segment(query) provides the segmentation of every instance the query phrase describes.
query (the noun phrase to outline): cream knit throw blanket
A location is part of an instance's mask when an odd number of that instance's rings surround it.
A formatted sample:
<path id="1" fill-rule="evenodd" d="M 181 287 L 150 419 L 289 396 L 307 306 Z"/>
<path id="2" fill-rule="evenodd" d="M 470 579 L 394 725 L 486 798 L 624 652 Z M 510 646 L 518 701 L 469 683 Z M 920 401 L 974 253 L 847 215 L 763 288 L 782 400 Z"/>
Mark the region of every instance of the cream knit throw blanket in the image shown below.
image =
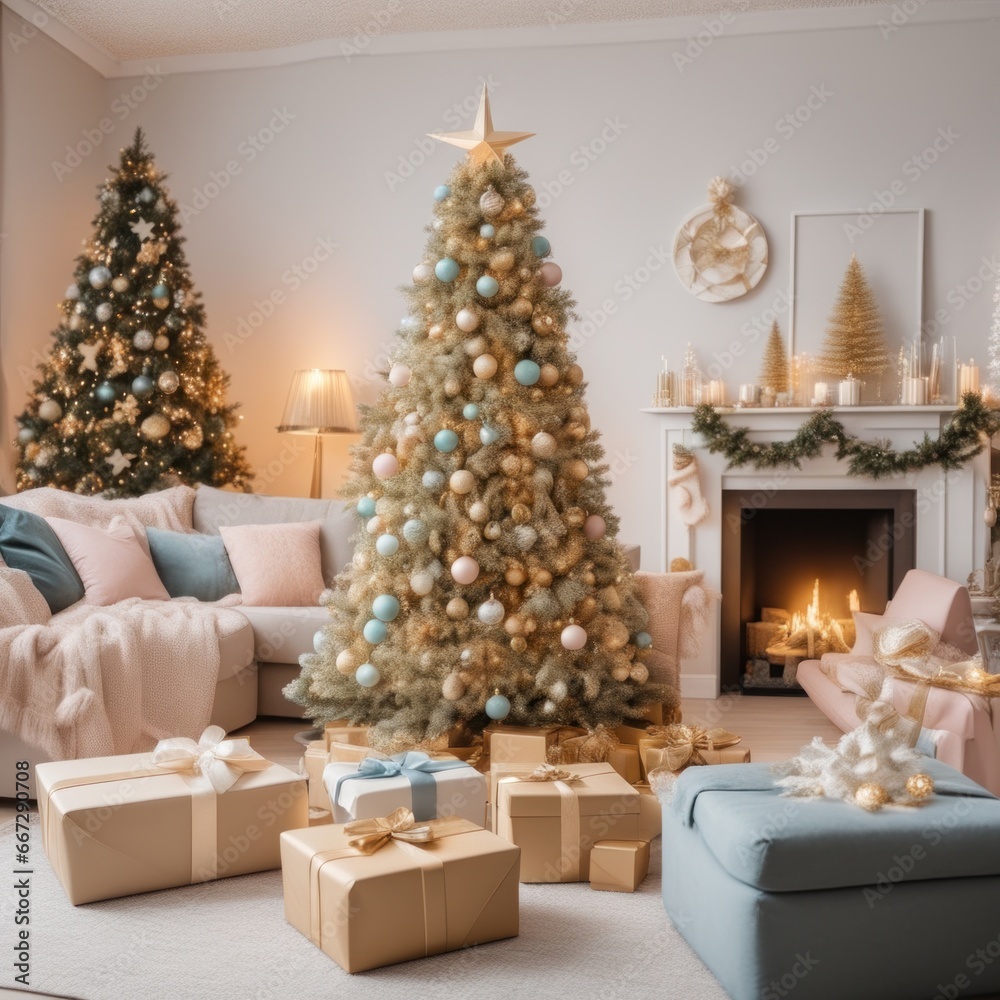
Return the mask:
<path id="1" fill-rule="evenodd" d="M 198 737 L 210 720 L 219 668 L 218 623 L 225 614 L 239 616 L 238 612 L 191 601 L 160 602 L 131 599 L 106 608 L 77 604 L 44 622 L 0 628 L 0 727 L 41 748 L 54 760 L 149 751 L 158 739 L 176 736 Z M 25 574 L 0 568 L 0 601 L 31 585 Z"/>

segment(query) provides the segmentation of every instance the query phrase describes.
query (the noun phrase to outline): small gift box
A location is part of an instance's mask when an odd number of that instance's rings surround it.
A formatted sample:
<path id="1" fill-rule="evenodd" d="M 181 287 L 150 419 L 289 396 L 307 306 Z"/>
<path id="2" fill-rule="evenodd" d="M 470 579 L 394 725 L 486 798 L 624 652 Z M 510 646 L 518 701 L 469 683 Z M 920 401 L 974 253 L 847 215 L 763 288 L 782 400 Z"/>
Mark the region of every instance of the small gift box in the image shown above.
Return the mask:
<path id="1" fill-rule="evenodd" d="M 584 736 L 573 737 L 563 741 L 550 756 L 547 762 L 554 765 L 566 765 L 576 763 L 610 763 L 619 774 L 630 784 L 638 782 L 641 776 L 639 754 L 637 747 L 619 742 L 615 733 L 603 726 L 599 726 Z"/>
<path id="2" fill-rule="evenodd" d="M 368 735 L 370 727 L 364 726 L 351 725 L 345 720 L 337 720 L 334 722 L 328 723 L 324 729 L 323 736 L 323 741 L 328 748 L 332 743 L 346 744 L 367 747 L 369 743 Z"/>
<path id="3" fill-rule="evenodd" d="M 512 726 L 495 723 L 485 729 L 483 735 L 485 753 L 489 754 L 492 762 L 500 764 L 515 763 L 543 763 L 548 761 L 555 748 L 567 739 L 586 734 L 586 730 L 576 727 L 559 726 L 539 727 L 528 727 Z"/>
<path id="4" fill-rule="evenodd" d="M 638 747 L 644 778 L 656 767 L 664 767 L 675 773 L 692 763 L 699 764 L 743 761 L 744 757 L 728 758 L 724 761 L 706 758 L 704 754 L 710 754 L 734 747 L 742 738 L 721 728 L 706 730 L 700 727 L 676 724 L 649 728 L 644 738 L 639 740 Z M 661 750 L 665 752 L 651 756 L 652 750 Z"/>
<path id="5" fill-rule="evenodd" d="M 323 782 L 323 773 L 327 765 L 332 762 L 350 762 L 357 763 L 369 756 L 380 757 L 386 756 L 364 745 L 333 741 L 328 743 L 324 740 L 317 740 L 309 743 L 303 758 L 303 767 L 308 779 L 309 808 L 333 812 L 328 793 Z"/>
<path id="6" fill-rule="evenodd" d="M 391 757 L 369 756 L 359 762 L 332 762 L 324 769 L 323 782 L 333 808 L 335 824 L 384 816 L 400 806 L 412 810 L 419 821 L 445 817 L 458 816 L 480 826 L 485 825 L 487 784 L 485 776 L 469 764 L 445 753 L 430 755 L 421 751 L 408 751 Z"/>
<path id="7" fill-rule="evenodd" d="M 594 844 L 610 838 L 639 840 L 639 794 L 608 763 L 575 765 L 563 770 L 544 764 L 530 770 L 524 765 L 494 765 L 496 825 L 498 835 L 518 845 L 522 851 L 520 881 L 525 882 L 570 882 L 588 880 L 590 855 Z"/>
<path id="8" fill-rule="evenodd" d="M 417 825 L 408 809 L 400 809 L 386 817 L 342 825 L 330 825 L 285 832 L 280 839 L 285 919 L 344 969 L 352 973 L 518 935 L 518 848 L 469 822 L 455 818 Z"/>
<path id="9" fill-rule="evenodd" d="M 639 830 L 638 839 L 649 842 L 662 833 L 662 806 L 657 796 L 649 784 L 642 783 L 634 785 L 639 794 Z"/>
<path id="10" fill-rule="evenodd" d="M 616 727 L 615 732 L 620 743 L 638 747 L 640 740 L 648 738 L 648 732 L 653 723 L 650 722 L 634 722 L 620 725 Z"/>
<path id="11" fill-rule="evenodd" d="M 670 768 L 670 764 L 676 762 L 676 758 L 671 759 L 671 752 L 665 748 L 650 748 L 647 757 L 649 768 L 649 774 L 660 768 L 670 771 L 676 775 L 689 766 L 746 763 L 751 763 L 751 753 L 749 748 L 735 747 L 718 750 L 703 750 L 698 753 L 698 759 L 689 758 L 687 762 L 678 769 Z"/>
<path id="12" fill-rule="evenodd" d="M 590 868 L 590 884 L 592 889 L 607 891 L 633 892 L 648 874 L 649 860 L 649 842 L 640 840 L 607 840 L 595 844 L 591 853 Z"/>
<path id="13" fill-rule="evenodd" d="M 42 845 L 71 903 L 78 904 L 271 869 L 279 867 L 279 833 L 308 824 L 307 790 L 303 778 L 255 753 L 245 739 L 226 740 L 222 728 L 209 727 L 198 742 L 184 738 L 162 740 L 151 753 L 44 763 L 36 768 Z"/>

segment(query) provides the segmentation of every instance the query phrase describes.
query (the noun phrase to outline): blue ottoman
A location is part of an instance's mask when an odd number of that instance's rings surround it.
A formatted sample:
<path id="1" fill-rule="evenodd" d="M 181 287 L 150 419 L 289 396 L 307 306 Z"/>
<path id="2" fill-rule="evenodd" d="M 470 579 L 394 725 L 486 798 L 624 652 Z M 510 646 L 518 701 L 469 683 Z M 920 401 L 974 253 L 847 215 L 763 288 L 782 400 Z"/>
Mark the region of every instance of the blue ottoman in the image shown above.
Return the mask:
<path id="1" fill-rule="evenodd" d="M 925 770 L 934 778 L 938 793 L 918 808 L 888 807 L 874 814 L 837 800 L 781 797 L 768 764 L 715 765 L 689 768 L 679 777 L 672 801 L 663 808 L 663 901 L 671 921 L 735 1000 L 951 1000 L 1000 991 L 1000 799 L 941 762 L 927 760 Z"/>

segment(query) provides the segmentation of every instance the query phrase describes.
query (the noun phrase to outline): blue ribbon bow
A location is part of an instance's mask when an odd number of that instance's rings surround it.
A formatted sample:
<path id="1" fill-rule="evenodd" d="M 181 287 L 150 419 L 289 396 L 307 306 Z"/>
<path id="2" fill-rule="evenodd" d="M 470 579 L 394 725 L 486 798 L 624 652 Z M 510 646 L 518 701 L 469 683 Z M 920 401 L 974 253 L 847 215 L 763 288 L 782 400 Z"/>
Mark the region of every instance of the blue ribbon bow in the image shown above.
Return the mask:
<path id="1" fill-rule="evenodd" d="M 375 779 L 401 776 L 407 779 L 411 786 L 412 803 L 411 808 L 416 821 L 421 822 L 437 818 L 437 785 L 433 776 L 436 772 L 469 766 L 466 762 L 458 760 L 432 760 L 427 754 L 420 751 L 409 751 L 384 759 L 368 757 L 359 762 L 357 772 L 344 775 L 338 778 L 334 791 L 334 801 L 338 803 L 341 787 L 345 781 L 352 780 Z"/>

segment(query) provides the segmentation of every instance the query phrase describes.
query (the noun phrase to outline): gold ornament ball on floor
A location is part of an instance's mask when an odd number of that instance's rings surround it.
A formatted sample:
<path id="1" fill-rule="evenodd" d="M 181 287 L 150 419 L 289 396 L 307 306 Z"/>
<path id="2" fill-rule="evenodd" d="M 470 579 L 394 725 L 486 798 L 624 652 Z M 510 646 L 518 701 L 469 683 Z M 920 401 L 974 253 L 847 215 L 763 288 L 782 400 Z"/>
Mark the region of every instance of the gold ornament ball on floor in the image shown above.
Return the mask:
<path id="1" fill-rule="evenodd" d="M 858 787 L 855 794 L 855 801 L 859 806 L 867 811 L 877 811 L 890 800 L 886 790 L 880 785 L 873 783 L 865 783 Z"/>
<path id="2" fill-rule="evenodd" d="M 933 780 L 929 775 L 922 773 L 918 773 L 907 778 L 906 785 L 906 789 L 910 796 L 916 799 L 921 800 L 931 795 L 934 791 L 934 784 Z"/>

